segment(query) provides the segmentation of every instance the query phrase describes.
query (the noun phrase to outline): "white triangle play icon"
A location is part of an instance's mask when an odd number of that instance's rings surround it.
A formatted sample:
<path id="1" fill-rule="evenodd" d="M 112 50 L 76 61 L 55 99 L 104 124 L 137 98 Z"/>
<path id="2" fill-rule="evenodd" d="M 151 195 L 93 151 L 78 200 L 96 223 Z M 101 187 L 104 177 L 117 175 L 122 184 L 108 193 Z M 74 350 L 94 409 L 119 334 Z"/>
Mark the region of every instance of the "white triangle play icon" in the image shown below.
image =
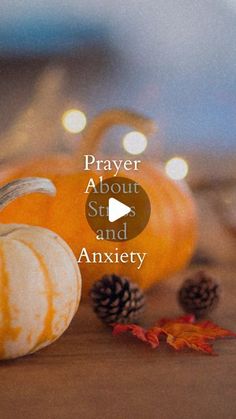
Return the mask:
<path id="1" fill-rule="evenodd" d="M 110 222 L 113 222 L 128 214 L 131 210 L 131 208 L 114 198 L 109 198 L 109 199 L 108 218 Z"/>

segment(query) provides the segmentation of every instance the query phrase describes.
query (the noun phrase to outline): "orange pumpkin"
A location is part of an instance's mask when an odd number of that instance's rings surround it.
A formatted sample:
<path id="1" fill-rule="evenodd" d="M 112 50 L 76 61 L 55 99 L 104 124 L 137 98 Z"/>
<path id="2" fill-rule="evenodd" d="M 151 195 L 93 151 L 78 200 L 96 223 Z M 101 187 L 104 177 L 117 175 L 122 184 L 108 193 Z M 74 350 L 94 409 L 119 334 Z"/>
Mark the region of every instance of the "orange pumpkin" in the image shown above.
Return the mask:
<path id="1" fill-rule="evenodd" d="M 0 222 L 28 223 L 49 228 L 64 238 L 73 250 L 77 257 L 84 246 L 89 253 L 96 251 L 103 252 L 114 252 L 116 247 L 121 252 L 147 252 L 148 254 L 140 270 L 136 269 L 132 264 L 90 264 L 82 263 L 80 266 L 83 279 L 83 286 L 85 293 L 90 288 L 92 283 L 104 274 L 113 272 L 130 277 L 144 288 L 149 287 L 160 279 L 168 276 L 183 268 L 191 256 L 195 246 L 197 233 L 197 224 L 195 207 L 193 199 L 187 186 L 184 182 L 175 182 L 168 178 L 160 166 L 142 162 L 139 172 L 120 172 L 118 176 L 130 177 L 142 185 L 149 196 L 152 208 L 150 220 L 144 231 L 137 237 L 129 241 L 119 243 L 97 240 L 95 235 L 88 225 L 85 215 L 85 204 L 87 197 L 84 191 L 91 176 L 98 183 L 98 176 L 110 177 L 112 172 L 83 172 L 83 154 L 96 154 L 96 150 L 105 130 L 115 124 L 127 124 L 148 135 L 153 131 L 154 126 L 152 121 L 131 112 L 120 110 L 111 110 L 102 113 L 91 122 L 83 137 L 80 149 L 71 156 L 67 155 L 55 155 L 23 165 L 2 174 L 3 180 L 28 176 L 45 176 L 51 179 L 57 188 L 57 195 L 54 201 L 45 196 L 24 197 L 11 204 L 1 213 Z"/>

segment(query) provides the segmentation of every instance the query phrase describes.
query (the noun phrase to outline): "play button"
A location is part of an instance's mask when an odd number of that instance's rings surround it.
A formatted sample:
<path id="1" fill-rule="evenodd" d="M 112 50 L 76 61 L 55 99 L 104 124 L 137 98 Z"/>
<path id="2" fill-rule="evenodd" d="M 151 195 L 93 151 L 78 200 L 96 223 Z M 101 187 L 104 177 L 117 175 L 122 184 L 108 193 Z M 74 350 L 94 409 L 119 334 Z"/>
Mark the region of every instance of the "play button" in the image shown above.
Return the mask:
<path id="1" fill-rule="evenodd" d="M 100 182 L 89 186 L 89 192 L 86 204 L 86 217 L 90 226 L 95 233 L 98 240 L 121 241 L 129 240 L 140 234 L 144 229 L 149 221 L 151 209 L 150 201 L 147 194 L 140 184 L 128 178 L 122 177 L 113 177 L 106 179 L 100 178 Z"/>
<path id="2" fill-rule="evenodd" d="M 131 209 L 130 207 L 126 205 L 114 198 L 109 198 L 108 217 L 109 221 L 112 222 L 113 222 L 117 220 L 130 213 Z"/>

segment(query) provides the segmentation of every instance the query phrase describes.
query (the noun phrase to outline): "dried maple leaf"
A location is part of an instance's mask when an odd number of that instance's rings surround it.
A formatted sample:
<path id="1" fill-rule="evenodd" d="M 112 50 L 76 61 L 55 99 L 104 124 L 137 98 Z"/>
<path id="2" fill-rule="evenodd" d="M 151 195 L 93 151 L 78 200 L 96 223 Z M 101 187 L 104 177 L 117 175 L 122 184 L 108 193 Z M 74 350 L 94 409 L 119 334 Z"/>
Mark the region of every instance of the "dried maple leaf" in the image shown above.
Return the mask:
<path id="1" fill-rule="evenodd" d="M 130 331 L 132 334 L 140 340 L 149 344 L 153 347 L 151 348 L 157 348 L 155 347 L 159 346 L 159 342 L 158 335 L 159 337 L 158 331 L 158 329 L 161 334 L 162 330 L 163 329 L 156 327 L 158 328 L 151 328 L 146 331 L 144 328 L 135 324 L 126 324 L 128 325 L 120 324 L 115 324 L 113 329 L 113 335 L 116 336 L 124 332 Z"/>
<path id="2" fill-rule="evenodd" d="M 213 341 L 217 338 L 232 337 L 236 337 L 236 334 L 226 329 L 220 327 L 209 321 L 204 321 L 196 323 L 193 314 L 175 319 L 162 319 L 153 327 L 146 330 L 140 326 L 133 324 L 124 325 L 122 324 L 117 324 L 113 325 L 113 335 L 117 335 L 129 331 L 140 340 L 149 344 L 153 348 L 158 348 L 160 341 L 160 337 L 164 336 L 168 344 L 178 351 L 184 348 L 188 348 L 208 354 L 213 354 L 213 349 L 209 341 Z"/>

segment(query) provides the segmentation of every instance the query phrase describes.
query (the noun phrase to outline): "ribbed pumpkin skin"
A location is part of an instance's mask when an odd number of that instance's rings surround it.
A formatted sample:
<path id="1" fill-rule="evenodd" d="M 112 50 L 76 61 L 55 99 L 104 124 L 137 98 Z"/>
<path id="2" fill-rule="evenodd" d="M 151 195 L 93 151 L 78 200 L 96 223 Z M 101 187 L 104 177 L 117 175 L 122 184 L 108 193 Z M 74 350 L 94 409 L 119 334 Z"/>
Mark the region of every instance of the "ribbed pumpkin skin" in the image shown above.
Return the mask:
<path id="1" fill-rule="evenodd" d="M 81 276 L 73 253 L 64 241 L 54 233 L 44 228 L 10 224 L 0 226 L 0 310 L 1 314 L 0 321 L 0 359 L 16 358 L 36 351 L 48 345 L 58 338 L 68 327 L 78 307 L 81 291 Z"/>
<path id="2" fill-rule="evenodd" d="M 94 281 L 98 279 L 105 273 L 115 273 L 128 276 L 138 283 L 142 288 L 147 288 L 159 280 L 176 272 L 185 266 L 192 254 L 195 246 L 197 235 L 197 221 L 195 204 L 186 184 L 175 182 L 169 179 L 161 168 L 148 164 L 142 163 L 140 172 L 122 172 L 118 175 L 129 177 L 140 183 L 149 196 L 151 203 L 151 218 L 146 228 L 138 237 L 126 242 L 97 241 L 94 233 L 88 225 L 85 215 L 85 204 L 87 197 L 84 191 L 91 176 L 98 182 L 98 176 L 111 177 L 111 172 L 85 172 L 78 169 L 78 157 L 53 157 L 27 165 L 12 172 L 9 179 L 27 176 L 45 176 L 51 179 L 57 188 L 57 194 L 55 199 L 39 195 L 24 197 L 9 205 L 0 215 L 0 222 L 24 222 L 49 228 L 56 232 L 70 245 L 76 256 L 80 254 L 81 248 L 85 246 L 88 252 L 114 252 L 117 247 L 120 254 L 123 251 L 147 252 L 148 254 L 140 271 L 133 264 L 81 264 L 80 267 L 83 279 L 83 289 L 86 294 Z"/>

